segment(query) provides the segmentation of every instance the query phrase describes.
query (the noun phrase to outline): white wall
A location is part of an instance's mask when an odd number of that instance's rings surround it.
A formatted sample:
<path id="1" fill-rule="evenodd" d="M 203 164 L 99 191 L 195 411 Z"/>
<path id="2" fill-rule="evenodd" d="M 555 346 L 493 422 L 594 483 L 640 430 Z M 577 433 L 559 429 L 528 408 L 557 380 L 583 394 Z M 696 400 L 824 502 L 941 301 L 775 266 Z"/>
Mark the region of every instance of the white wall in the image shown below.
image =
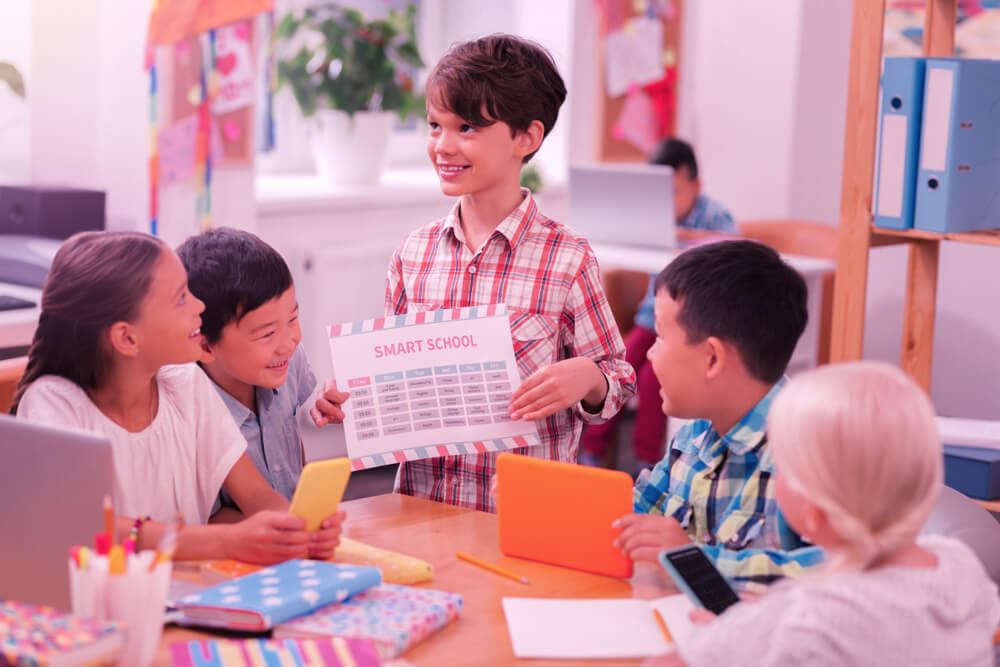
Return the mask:
<path id="1" fill-rule="evenodd" d="M 31 157 L 31 176 L 38 183 L 76 185 L 82 187 L 98 187 L 98 97 L 101 48 L 98 39 L 97 1 L 93 0 L 70 2 L 55 0 L 36 0 L 33 4 L 32 31 L 32 89 L 30 93 Z"/>
<path id="2" fill-rule="evenodd" d="M 0 84 L 0 177 L 0 183 L 19 183 L 28 181 L 30 177 L 30 130 L 28 106 L 24 98 L 17 95 L 5 84 Z M 27 94 L 32 93 L 31 72 L 31 3 L 17 0 L 0 1 L 0 62 L 9 63 L 16 67 L 25 81 Z"/>

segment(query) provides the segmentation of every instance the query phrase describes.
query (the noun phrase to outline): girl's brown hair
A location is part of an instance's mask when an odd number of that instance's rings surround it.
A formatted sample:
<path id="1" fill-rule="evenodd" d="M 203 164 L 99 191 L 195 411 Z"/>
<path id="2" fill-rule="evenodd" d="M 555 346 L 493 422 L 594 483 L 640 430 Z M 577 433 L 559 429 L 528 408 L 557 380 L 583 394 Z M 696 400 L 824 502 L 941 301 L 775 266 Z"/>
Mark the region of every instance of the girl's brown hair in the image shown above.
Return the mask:
<path id="1" fill-rule="evenodd" d="M 161 241 L 150 235 L 132 232 L 84 232 L 75 235 L 62 244 L 55 257 L 43 289 L 40 319 L 29 350 L 26 369 L 17 386 L 10 412 L 15 415 L 22 396 L 31 383 L 43 375 L 60 375 L 87 390 L 100 386 L 109 368 L 109 350 L 102 337 L 115 322 L 132 321 L 138 316 L 140 306 L 149 290 L 156 261 L 167 247 Z"/>

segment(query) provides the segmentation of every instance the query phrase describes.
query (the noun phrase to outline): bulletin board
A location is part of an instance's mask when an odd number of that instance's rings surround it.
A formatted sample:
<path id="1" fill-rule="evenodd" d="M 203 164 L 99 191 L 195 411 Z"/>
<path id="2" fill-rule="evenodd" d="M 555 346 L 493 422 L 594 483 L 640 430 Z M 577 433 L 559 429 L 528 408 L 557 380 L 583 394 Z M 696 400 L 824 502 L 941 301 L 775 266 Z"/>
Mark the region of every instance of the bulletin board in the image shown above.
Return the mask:
<path id="1" fill-rule="evenodd" d="M 620 162 L 645 161 L 659 140 L 674 134 L 676 118 L 681 22 L 683 0 L 594 0 L 599 24 L 600 46 L 599 53 L 600 67 L 598 160 Z"/>

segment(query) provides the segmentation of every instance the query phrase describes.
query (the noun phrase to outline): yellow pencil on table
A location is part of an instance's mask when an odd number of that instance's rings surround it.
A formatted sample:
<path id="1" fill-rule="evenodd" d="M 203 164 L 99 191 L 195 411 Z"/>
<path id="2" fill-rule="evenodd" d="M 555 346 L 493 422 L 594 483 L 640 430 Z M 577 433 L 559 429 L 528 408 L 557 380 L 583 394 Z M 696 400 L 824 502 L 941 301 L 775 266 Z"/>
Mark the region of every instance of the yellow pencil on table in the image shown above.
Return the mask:
<path id="1" fill-rule="evenodd" d="M 456 552 L 457 558 L 495 573 L 525 584 L 530 583 L 527 577 L 519 575 L 515 573 L 493 564 L 477 558 L 463 552 Z"/>
<path id="2" fill-rule="evenodd" d="M 653 612 L 656 620 L 665 638 L 669 644 L 673 644 L 673 640 L 665 621 L 662 615 L 659 610 L 654 607 Z"/>

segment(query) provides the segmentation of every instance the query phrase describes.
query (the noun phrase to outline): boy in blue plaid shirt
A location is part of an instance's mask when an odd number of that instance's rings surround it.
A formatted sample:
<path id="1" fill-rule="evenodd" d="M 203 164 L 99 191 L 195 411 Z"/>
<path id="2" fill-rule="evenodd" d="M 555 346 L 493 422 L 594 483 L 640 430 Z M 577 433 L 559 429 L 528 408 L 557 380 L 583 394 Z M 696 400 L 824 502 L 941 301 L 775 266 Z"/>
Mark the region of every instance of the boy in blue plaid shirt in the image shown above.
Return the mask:
<path id="1" fill-rule="evenodd" d="M 738 587 L 749 581 L 766 583 L 783 576 L 794 575 L 822 560 L 822 550 L 805 545 L 779 514 L 772 479 L 774 468 L 764 427 L 771 402 L 785 383 L 784 372 L 807 321 L 805 281 L 770 248 L 752 241 L 724 241 L 694 248 L 680 255 L 656 277 L 655 320 L 657 339 L 647 356 L 661 386 L 662 408 L 667 415 L 696 420 L 682 427 L 672 441 L 664 458 L 650 471 L 642 471 L 634 490 L 634 513 L 621 518 L 615 524 L 621 531 L 616 544 L 629 558 L 656 562 L 659 551 L 694 541 Z"/>

